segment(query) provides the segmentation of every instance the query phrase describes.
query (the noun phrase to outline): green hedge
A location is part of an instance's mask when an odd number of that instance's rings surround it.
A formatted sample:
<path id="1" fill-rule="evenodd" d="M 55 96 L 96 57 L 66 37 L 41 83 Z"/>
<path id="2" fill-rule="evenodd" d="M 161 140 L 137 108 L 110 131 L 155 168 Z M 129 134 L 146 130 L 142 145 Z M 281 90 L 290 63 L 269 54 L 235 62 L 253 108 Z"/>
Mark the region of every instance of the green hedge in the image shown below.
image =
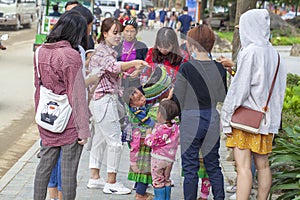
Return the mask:
<path id="1" fill-rule="evenodd" d="M 275 145 L 272 153 L 270 157 L 271 168 L 273 173 L 273 181 L 271 191 L 270 200 L 273 193 L 278 193 L 281 195 L 277 198 L 280 200 L 300 199 L 300 76 L 293 74 L 288 74 L 287 79 L 287 85 L 284 102 L 283 109 L 282 118 L 282 122 L 284 129 L 280 134 L 275 137 Z"/>
<path id="2" fill-rule="evenodd" d="M 282 36 L 274 36 L 276 35 L 278 35 L 278 31 L 274 30 L 274 34 L 272 30 L 272 35 L 274 35 L 271 41 L 274 46 L 284 46 L 296 44 L 300 44 L 300 37 L 296 37 Z M 233 31 L 228 31 L 230 32 L 224 31 L 219 31 L 217 33 L 221 39 L 224 39 L 229 41 L 232 42 L 233 36 Z"/>

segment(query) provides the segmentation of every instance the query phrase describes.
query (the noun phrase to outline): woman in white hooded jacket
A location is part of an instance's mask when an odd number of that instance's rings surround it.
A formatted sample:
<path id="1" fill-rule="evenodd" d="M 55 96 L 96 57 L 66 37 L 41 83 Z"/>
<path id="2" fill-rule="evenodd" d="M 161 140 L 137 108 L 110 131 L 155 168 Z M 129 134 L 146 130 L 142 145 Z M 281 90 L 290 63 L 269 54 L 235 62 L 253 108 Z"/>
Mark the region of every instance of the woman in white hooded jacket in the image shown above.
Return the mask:
<path id="1" fill-rule="evenodd" d="M 252 154 L 254 159 L 257 171 L 258 179 L 258 200 L 266 200 L 268 196 L 272 180 L 272 176 L 269 164 L 268 157 L 272 150 L 272 142 L 274 134 L 277 134 L 279 128 L 286 84 L 286 72 L 281 59 L 278 73 L 272 95 L 264 118 L 259 129 L 259 134 L 255 134 L 232 128 L 230 124 L 231 119 L 234 112 L 240 105 L 260 112 L 265 105 L 278 62 L 278 54 L 269 41 L 270 35 L 270 17 L 268 11 L 264 9 L 254 9 L 246 12 L 241 16 L 239 23 L 239 32 L 241 43 L 241 49 L 238 55 L 237 62 L 237 71 L 233 79 L 227 94 L 222 110 L 221 119 L 223 131 L 227 136 L 226 147 L 233 147 L 237 171 L 237 199 L 242 200 L 249 199 L 252 185 L 251 160 Z"/>

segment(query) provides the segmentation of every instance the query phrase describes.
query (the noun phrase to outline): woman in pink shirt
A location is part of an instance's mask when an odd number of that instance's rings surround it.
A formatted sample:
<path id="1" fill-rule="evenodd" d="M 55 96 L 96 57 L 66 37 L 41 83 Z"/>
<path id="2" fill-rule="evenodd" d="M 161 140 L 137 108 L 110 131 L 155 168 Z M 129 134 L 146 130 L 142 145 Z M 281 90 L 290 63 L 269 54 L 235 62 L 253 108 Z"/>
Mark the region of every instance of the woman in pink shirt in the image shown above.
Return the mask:
<path id="1" fill-rule="evenodd" d="M 88 121 L 89 117 L 85 91 L 85 86 L 82 71 L 82 62 L 78 47 L 83 38 L 87 36 L 87 24 L 85 19 L 76 11 L 69 11 L 62 15 L 48 36 L 46 43 L 42 45 L 35 57 L 37 57 L 38 63 L 35 62 L 34 73 L 35 77 L 34 84 L 36 88 L 35 95 L 35 107 L 37 108 L 40 96 L 40 85 L 52 90 L 56 94 L 66 94 L 72 109 L 72 113 L 65 130 L 61 133 L 53 133 L 39 126 L 38 127 L 42 141 L 40 156 L 40 161 L 36 170 L 34 185 L 34 200 L 44 200 L 46 197 L 48 184 L 51 172 L 57 161 L 61 150 L 61 165 L 62 189 L 63 199 L 73 200 L 76 196 L 77 176 L 77 170 L 83 146 L 86 142 L 90 134 Z M 40 77 L 38 79 L 37 71 L 39 69 Z"/>

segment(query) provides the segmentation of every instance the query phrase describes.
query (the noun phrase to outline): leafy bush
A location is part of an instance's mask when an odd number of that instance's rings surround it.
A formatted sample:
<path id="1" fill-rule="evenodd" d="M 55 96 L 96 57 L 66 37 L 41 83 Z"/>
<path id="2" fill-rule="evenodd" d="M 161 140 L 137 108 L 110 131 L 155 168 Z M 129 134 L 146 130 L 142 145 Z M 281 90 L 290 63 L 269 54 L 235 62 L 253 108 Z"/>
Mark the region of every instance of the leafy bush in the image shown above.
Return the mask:
<path id="1" fill-rule="evenodd" d="M 224 39 L 230 42 L 232 42 L 234 33 L 233 31 L 220 31 L 216 33 L 218 34 L 218 36 L 222 39 Z"/>
<path id="2" fill-rule="evenodd" d="M 283 127 L 287 127 L 291 126 L 298 125 L 300 121 L 300 109 L 299 111 L 300 106 L 299 101 L 300 103 L 300 78 L 298 75 L 289 73 L 287 76 L 287 86 L 285 94 L 285 98 L 283 107 L 282 118 L 282 125 Z"/>
<path id="3" fill-rule="evenodd" d="M 284 200 L 297 199 L 297 196 L 300 195 L 300 134 L 300 126 L 296 126 L 293 128 L 285 128 L 284 130 L 286 134 L 285 137 L 275 138 L 276 145 L 270 157 L 271 167 L 273 171 L 273 182 L 270 193 L 270 199 L 272 198 L 272 194 L 276 192 L 281 191 L 282 195 L 278 197 L 278 200 Z"/>
<path id="4" fill-rule="evenodd" d="M 294 85 L 290 84 L 293 83 L 296 79 L 293 78 L 297 76 L 290 76 L 290 79 L 288 79 L 288 83 L 289 81 L 288 87 L 286 89 L 284 102 L 283 107 L 283 112 L 291 112 L 295 114 L 296 116 L 300 117 L 300 81 L 296 81 L 298 82 Z"/>
<path id="5" fill-rule="evenodd" d="M 273 30 L 272 33 L 273 37 L 271 41 L 274 46 L 285 45 L 287 45 L 300 44 L 300 37 L 295 37 L 283 36 L 277 33 L 281 32 L 278 30 Z M 224 39 L 230 41 L 228 42 L 232 42 L 233 38 L 233 31 L 228 31 L 230 32 L 224 31 L 219 31 L 217 33 L 221 39 Z M 273 33 L 274 32 L 276 33 Z"/>
<path id="6" fill-rule="evenodd" d="M 300 83 L 300 76 L 296 75 L 298 74 L 293 74 L 289 73 L 287 75 L 287 86 L 289 87 L 294 86 Z"/>
<path id="7" fill-rule="evenodd" d="M 271 41 L 273 42 L 271 43 L 275 46 L 282 45 L 288 45 L 299 44 L 300 42 L 300 37 L 285 37 L 281 36 L 283 37 L 277 36 L 279 37 L 273 37 Z"/>
<path id="8" fill-rule="evenodd" d="M 272 185 L 270 199 L 275 192 L 280 192 L 279 200 L 300 199 L 300 126 L 299 128 L 300 120 L 300 76 L 293 74 L 288 74 L 287 79 L 287 86 L 286 90 L 284 103 L 282 117 L 282 123 L 284 128 L 275 139 L 275 146 L 270 157 L 271 167 L 273 174 L 273 183 Z"/>

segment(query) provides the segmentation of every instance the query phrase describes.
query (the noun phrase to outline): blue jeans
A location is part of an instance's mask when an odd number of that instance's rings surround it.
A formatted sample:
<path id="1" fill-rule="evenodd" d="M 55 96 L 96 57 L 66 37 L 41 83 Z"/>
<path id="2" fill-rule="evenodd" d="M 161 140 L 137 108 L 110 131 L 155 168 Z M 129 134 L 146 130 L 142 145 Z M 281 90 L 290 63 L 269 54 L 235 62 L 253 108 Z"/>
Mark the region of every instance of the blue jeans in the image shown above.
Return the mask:
<path id="1" fill-rule="evenodd" d="M 48 185 L 49 188 L 53 188 L 57 187 L 58 191 L 62 191 L 62 187 L 61 172 L 61 151 L 60 154 L 58 158 L 57 162 L 55 166 L 52 170 L 50 178 Z"/>
<path id="2" fill-rule="evenodd" d="M 136 185 L 136 193 L 137 193 L 141 195 L 145 195 L 148 185 L 148 184 L 140 182 L 136 182 L 135 187 Z"/>
<path id="3" fill-rule="evenodd" d="M 180 137 L 181 147 L 182 168 L 184 173 L 184 200 L 197 200 L 198 183 L 199 178 L 197 173 L 199 169 L 199 151 L 201 150 L 204 160 L 204 164 L 212 186 L 212 192 L 215 200 L 222 200 L 225 198 L 224 187 L 224 181 L 220 166 L 219 160 L 220 134 L 220 123 L 219 116 L 216 110 L 212 109 L 207 109 L 203 110 L 183 110 L 181 116 Z"/>

